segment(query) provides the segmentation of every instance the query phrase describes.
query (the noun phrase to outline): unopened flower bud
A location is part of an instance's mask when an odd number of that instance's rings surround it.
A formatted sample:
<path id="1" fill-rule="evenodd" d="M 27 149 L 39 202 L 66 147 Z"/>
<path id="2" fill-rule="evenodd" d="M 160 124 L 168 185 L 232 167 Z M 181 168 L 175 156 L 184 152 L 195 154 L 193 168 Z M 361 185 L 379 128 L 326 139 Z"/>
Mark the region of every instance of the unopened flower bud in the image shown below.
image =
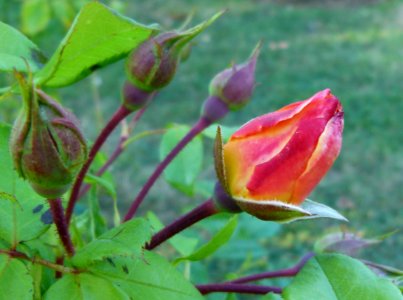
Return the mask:
<path id="1" fill-rule="evenodd" d="M 51 199 L 59 197 L 66 192 L 87 156 L 87 149 L 85 141 L 78 126 L 78 122 L 74 115 L 65 109 L 43 92 L 34 88 L 31 82 L 26 82 L 21 74 L 17 74 L 22 90 L 24 105 L 20 114 L 14 125 L 11 137 L 10 147 L 15 167 L 20 176 L 28 180 L 35 191 L 42 196 Z"/>
<path id="2" fill-rule="evenodd" d="M 224 13 L 220 12 L 204 22 L 192 28 L 182 31 L 178 31 L 166 32 L 150 38 L 137 47 L 129 54 L 126 65 L 126 70 L 128 77 L 132 84 L 144 91 L 153 91 L 161 89 L 170 83 L 176 72 L 178 61 L 186 59 L 190 51 L 189 44 L 193 38 L 202 32 Z"/>
<path id="3" fill-rule="evenodd" d="M 317 93 L 309 99 L 290 104 L 276 111 L 258 117 L 245 124 L 232 135 L 227 143 L 223 145 L 220 130 L 218 129 L 214 152 L 217 177 L 225 191 L 240 209 L 263 220 L 280 221 L 289 221 L 304 217 L 328 217 L 342 220 L 346 219 L 333 210 L 320 204 L 315 204 L 306 198 L 330 169 L 339 154 L 342 143 L 343 119 L 343 111 L 340 101 L 327 89 Z"/>
<path id="4" fill-rule="evenodd" d="M 132 84 L 130 82 L 126 81 L 122 89 L 122 97 L 123 105 L 128 109 L 132 111 L 134 111 L 142 107 L 153 97 L 154 93 L 155 92 L 145 91 L 138 88 Z"/>
<path id="5" fill-rule="evenodd" d="M 127 71 L 129 80 L 136 86 L 141 89 L 147 91 L 152 91 L 160 89 L 167 85 L 173 78 L 177 67 L 180 51 L 177 51 L 176 42 L 180 37 L 179 35 L 173 32 L 168 32 L 156 36 L 149 39 L 143 43 L 130 54 L 127 61 Z"/>
<path id="6" fill-rule="evenodd" d="M 228 106 L 232 110 L 239 109 L 249 102 L 255 86 L 255 72 L 256 62 L 259 54 L 260 46 L 260 42 L 253 52 L 249 60 L 243 64 L 235 65 L 222 71 L 214 77 L 210 83 L 209 90 L 211 96 L 216 96 Z"/>

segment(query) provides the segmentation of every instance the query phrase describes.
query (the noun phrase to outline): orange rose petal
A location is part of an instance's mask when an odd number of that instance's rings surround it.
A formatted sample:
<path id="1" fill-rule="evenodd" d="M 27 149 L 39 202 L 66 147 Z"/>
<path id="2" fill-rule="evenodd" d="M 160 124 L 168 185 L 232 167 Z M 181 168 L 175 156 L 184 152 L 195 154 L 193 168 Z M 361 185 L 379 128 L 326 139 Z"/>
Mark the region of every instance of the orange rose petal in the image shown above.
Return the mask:
<path id="1" fill-rule="evenodd" d="M 292 197 L 292 202 L 295 203 L 302 202 L 312 191 L 329 170 L 340 152 L 342 143 L 343 119 L 342 113 L 339 113 L 329 121 L 325 129 L 318 142 L 318 144 L 304 172 L 297 181 Z"/>

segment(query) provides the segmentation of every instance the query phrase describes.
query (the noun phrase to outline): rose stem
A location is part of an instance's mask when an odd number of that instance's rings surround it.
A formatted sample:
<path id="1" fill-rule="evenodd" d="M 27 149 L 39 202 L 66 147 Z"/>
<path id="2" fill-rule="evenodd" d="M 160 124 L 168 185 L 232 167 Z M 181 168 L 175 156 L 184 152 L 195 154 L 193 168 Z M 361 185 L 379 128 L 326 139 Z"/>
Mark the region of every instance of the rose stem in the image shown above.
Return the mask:
<path id="1" fill-rule="evenodd" d="M 169 164 L 180 152 L 194 137 L 206 128 L 213 122 L 205 118 L 201 117 L 183 138 L 171 151 L 165 158 L 157 167 L 142 188 L 137 196 L 133 201 L 125 217 L 124 216 L 124 221 L 130 220 L 135 214 L 138 208 L 141 204 L 148 192 L 155 182 L 159 177 L 163 171 Z"/>
<path id="2" fill-rule="evenodd" d="M 68 225 L 65 218 L 62 202 L 60 198 L 55 198 L 57 199 L 48 199 L 49 207 L 50 205 L 50 210 L 52 214 L 53 220 L 56 226 L 58 234 L 63 245 L 66 251 L 69 256 L 73 256 L 75 252 L 73 244 L 71 240 L 68 228 Z"/>
<path id="3" fill-rule="evenodd" d="M 131 113 L 131 111 L 123 106 L 120 106 L 116 111 L 107 124 L 101 132 L 96 140 L 93 145 L 90 151 L 87 159 L 76 178 L 75 182 L 74 182 L 69 201 L 67 207 L 66 211 L 66 215 L 67 225 L 70 222 L 75 204 L 76 204 L 81 186 L 87 172 L 97 153 L 111 133 L 116 127 L 125 117 Z"/>
<path id="4" fill-rule="evenodd" d="M 219 284 L 214 284 L 196 285 L 196 287 L 203 295 L 215 292 L 237 293 L 256 294 L 266 294 L 272 292 L 278 294 L 282 294 L 282 288 L 278 287 L 269 286 L 249 285 L 238 284 L 230 283 L 217 283 Z"/>
<path id="5" fill-rule="evenodd" d="M 201 220 L 213 215 L 218 212 L 212 199 L 209 199 L 203 203 L 186 214 L 180 217 L 176 220 L 161 230 L 152 237 L 151 240 L 145 247 L 147 250 L 151 250 L 170 238 L 180 232 Z"/>
<path id="6" fill-rule="evenodd" d="M 295 276 L 299 272 L 309 259 L 313 257 L 314 255 L 315 254 L 310 252 L 303 256 L 299 262 L 293 267 L 286 269 L 256 274 L 244 277 L 234 280 L 227 282 L 230 283 L 239 284 L 254 281 L 271 278 L 286 277 L 290 277 Z"/>
<path id="7" fill-rule="evenodd" d="M 135 127 L 141 117 L 144 113 L 146 109 L 147 106 L 144 106 L 144 107 L 137 111 L 135 115 L 133 117 L 127 130 L 123 130 L 123 131 L 120 138 L 118 143 L 115 149 L 105 164 L 98 170 L 96 174 L 97 176 L 101 176 L 114 162 L 120 155 L 124 150 L 124 145 L 126 141 L 129 137 L 130 133 Z M 87 193 L 91 186 L 90 184 L 85 184 L 87 185 L 84 185 L 79 194 L 77 198 L 79 199 Z"/>
<path id="8" fill-rule="evenodd" d="M 25 254 L 21 252 L 13 250 L 6 250 L 0 249 L 0 254 L 5 254 L 12 258 L 23 259 L 31 262 L 35 264 L 39 264 L 54 270 L 58 272 L 65 273 L 79 273 L 79 271 L 75 269 L 67 267 L 63 265 L 51 262 L 37 257 L 31 258 L 29 257 Z"/>

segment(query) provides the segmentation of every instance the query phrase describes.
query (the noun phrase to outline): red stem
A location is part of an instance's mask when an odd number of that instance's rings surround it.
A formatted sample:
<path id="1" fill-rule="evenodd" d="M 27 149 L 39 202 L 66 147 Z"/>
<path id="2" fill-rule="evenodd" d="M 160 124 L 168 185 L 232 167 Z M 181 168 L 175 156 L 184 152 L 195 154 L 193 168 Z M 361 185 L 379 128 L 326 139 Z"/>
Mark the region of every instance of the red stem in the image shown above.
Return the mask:
<path id="1" fill-rule="evenodd" d="M 128 132 L 127 133 L 122 135 L 115 149 L 112 154 L 104 165 L 97 171 L 96 175 L 99 176 L 103 175 L 104 173 L 114 162 L 121 154 L 124 150 L 124 144 L 129 137 L 130 132 L 134 129 L 137 123 L 141 117 L 144 113 L 147 106 L 145 106 L 139 110 L 133 117 L 130 123 Z M 78 200 L 79 199 L 85 195 L 89 190 L 91 186 L 90 184 L 85 184 L 81 190 L 78 196 Z"/>
<path id="2" fill-rule="evenodd" d="M 207 127 L 213 122 L 203 117 L 198 120 L 190 130 L 183 138 L 171 151 L 165 158 L 157 167 L 142 188 L 137 196 L 133 201 L 125 217 L 124 216 L 124 221 L 130 220 L 135 214 L 139 206 L 140 206 L 148 192 L 159 177 L 163 171 L 169 164 L 180 152 L 193 138 Z"/>
<path id="3" fill-rule="evenodd" d="M 254 281 L 271 278 L 286 277 L 291 277 L 297 275 L 298 273 L 306 263 L 308 260 L 314 256 L 314 255 L 315 254 L 310 252 L 303 256 L 301 260 L 293 267 L 286 269 L 256 274 L 240 278 L 235 280 L 229 281 L 229 283 L 233 283 L 240 284 L 249 282 Z"/>
<path id="4" fill-rule="evenodd" d="M 219 284 L 214 284 L 196 285 L 196 287 L 203 295 L 215 292 L 223 292 L 228 293 L 232 292 L 234 293 L 257 294 L 266 294 L 272 292 L 278 294 L 282 294 L 282 288 L 278 287 L 269 286 L 249 285 L 238 284 L 230 283 L 217 283 Z"/>
<path id="5" fill-rule="evenodd" d="M 70 235 L 68 229 L 68 225 L 66 221 L 63 209 L 62 202 L 60 198 L 56 198 L 58 199 L 48 199 L 48 201 L 53 218 L 53 222 L 55 223 L 59 237 L 66 251 L 69 256 L 73 256 L 75 252 L 73 244 L 71 240 Z"/>
<path id="6" fill-rule="evenodd" d="M 151 250 L 170 238 L 180 232 L 201 220 L 213 215 L 218 212 L 212 199 L 209 199 L 191 211 L 184 215 L 179 218 L 172 223 L 161 230 L 156 234 L 152 238 L 150 242 L 144 247 L 148 250 Z"/>
<path id="7" fill-rule="evenodd" d="M 100 134 L 94 143 L 89 153 L 87 161 L 85 162 L 75 180 L 71 193 L 66 212 L 67 225 L 70 222 L 75 205 L 78 199 L 79 192 L 84 179 L 87 172 L 97 153 L 111 133 L 122 120 L 128 115 L 132 112 L 123 106 L 120 106 L 109 121 Z"/>

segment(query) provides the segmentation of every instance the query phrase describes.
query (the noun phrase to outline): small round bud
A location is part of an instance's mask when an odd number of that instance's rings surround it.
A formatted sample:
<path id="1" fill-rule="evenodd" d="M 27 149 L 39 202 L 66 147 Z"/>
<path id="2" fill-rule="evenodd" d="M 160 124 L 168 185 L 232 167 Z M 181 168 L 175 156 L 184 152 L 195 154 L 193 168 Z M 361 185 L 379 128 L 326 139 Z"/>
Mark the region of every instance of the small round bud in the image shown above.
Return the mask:
<path id="1" fill-rule="evenodd" d="M 28 180 L 35 191 L 42 196 L 51 199 L 59 197 L 67 191 L 71 183 L 87 156 L 87 149 L 85 141 L 78 126 L 78 122 L 74 115 L 41 91 L 33 88 L 32 83 L 27 84 L 20 74 L 20 82 L 24 98 L 24 106 L 13 127 L 10 144 L 10 149 L 15 167 L 20 176 Z"/>
<path id="2" fill-rule="evenodd" d="M 145 105 L 153 96 L 154 92 L 145 91 L 138 88 L 132 84 L 130 82 L 126 81 L 122 89 L 122 97 L 123 105 L 128 109 L 131 111 L 134 111 L 139 109 Z"/>
<path id="3" fill-rule="evenodd" d="M 235 65 L 222 71 L 215 76 L 210 83 L 209 88 L 210 95 L 218 97 L 222 101 L 232 110 L 239 109 L 249 102 L 255 86 L 255 69 L 260 47 L 260 43 L 255 49 L 248 61 L 242 64 Z"/>
<path id="4" fill-rule="evenodd" d="M 168 85 L 173 78 L 175 74 L 182 46 L 181 44 L 179 48 L 176 42 L 182 37 L 178 34 L 173 32 L 168 32 L 156 36 L 149 39 L 136 48 L 129 56 L 127 60 L 127 75 L 132 84 L 141 89 L 147 91 L 152 91 L 160 89 Z"/>

